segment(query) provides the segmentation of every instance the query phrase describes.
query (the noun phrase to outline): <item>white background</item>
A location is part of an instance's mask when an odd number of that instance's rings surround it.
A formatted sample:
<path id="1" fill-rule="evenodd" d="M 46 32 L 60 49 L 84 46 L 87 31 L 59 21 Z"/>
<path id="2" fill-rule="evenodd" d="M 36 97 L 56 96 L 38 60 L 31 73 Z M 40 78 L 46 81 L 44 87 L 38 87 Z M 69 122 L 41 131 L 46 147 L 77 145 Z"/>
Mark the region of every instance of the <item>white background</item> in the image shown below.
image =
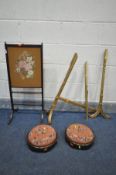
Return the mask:
<path id="1" fill-rule="evenodd" d="M 24 0 L 0 0 L 0 99 L 9 99 L 9 95 L 7 73 L 5 55 L 4 42 L 11 43 L 39 44 L 43 43 L 44 47 L 43 49 L 44 55 L 44 82 L 45 100 L 53 100 L 61 84 L 67 70 L 72 57 L 76 51 L 78 54 L 78 60 L 68 81 L 62 95 L 71 99 L 79 101 L 84 101 L 84 64 L 87 60 L 89 71 L 89 102 L 97 102 L 99 99 L 100 83 L 104 49 L 107 48 L 109 52 L 106 73 L 104 95 L 104 102 L 111 103 L 116 103 L 116 30 L 116 0 Z"/>

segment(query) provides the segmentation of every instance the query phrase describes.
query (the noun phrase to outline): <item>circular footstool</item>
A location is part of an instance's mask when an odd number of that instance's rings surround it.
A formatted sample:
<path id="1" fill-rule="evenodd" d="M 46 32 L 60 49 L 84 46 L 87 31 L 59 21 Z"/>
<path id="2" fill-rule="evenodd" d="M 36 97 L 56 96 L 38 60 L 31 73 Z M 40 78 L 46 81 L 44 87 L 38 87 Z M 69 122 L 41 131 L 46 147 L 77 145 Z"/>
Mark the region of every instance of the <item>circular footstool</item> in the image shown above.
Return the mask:
<path id="1" fill-rule="evenodd" d="M 38 151 L 36 150 L 41 151 L 46 151 L 55 145 L 57 141 L 57 134 L 54 128 L 49 125 L 45 124 L 40 124 L 36 126 L 31 129 L 27 136 L 27 142 L 30 148 L 35 150 Z"/>

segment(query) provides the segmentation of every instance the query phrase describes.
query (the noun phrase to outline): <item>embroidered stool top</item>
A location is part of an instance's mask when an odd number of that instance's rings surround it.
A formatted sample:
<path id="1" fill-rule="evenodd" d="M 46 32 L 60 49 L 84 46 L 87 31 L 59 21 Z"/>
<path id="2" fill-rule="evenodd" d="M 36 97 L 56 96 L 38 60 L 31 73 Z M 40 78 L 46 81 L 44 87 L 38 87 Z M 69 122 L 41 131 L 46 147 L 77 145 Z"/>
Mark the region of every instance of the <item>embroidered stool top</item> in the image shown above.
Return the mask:
<path id="1" fill-rule="evenodd" d="M 57 135 L 55 129 L 49 125 L 45 124 L 40 124 L 38 125 L 31 129 L 31 130 L 28 134 L 27 139 L 29 146 L 30 146 L 36 149 L 46 149 L 52 146 L 56 143 L 57 137 Z"/>
<path id="2" fill-rule="evenodd" d="M 93 131 L 87 126 L 83 124 L 76 123 L 69 125 L 69 126 L 66 130 L 66 137 L 67 141 L 68 141 L 73 144 L 81 147 L 82 146 L 87 146 L 92 144 L 94 140 L 95 137 Z"/>

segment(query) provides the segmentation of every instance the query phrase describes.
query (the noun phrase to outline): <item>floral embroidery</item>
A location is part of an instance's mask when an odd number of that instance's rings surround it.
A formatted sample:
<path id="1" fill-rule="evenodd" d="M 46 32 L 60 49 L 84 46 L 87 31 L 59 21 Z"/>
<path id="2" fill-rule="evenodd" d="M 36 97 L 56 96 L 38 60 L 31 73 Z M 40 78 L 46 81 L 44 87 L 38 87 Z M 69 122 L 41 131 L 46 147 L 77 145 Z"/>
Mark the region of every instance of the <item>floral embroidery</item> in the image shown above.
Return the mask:
<path id="1" fill-rule="evenodd" d="M 35 62 L 32 55 L 27 52 L 28 51 L 24 51 L 19 57 L 16 62 L 16 71 L 20 76 L 22 79 L 27 79 L 25 78 L 30 79 L 28 78 L 33 78 L 34 74 Z"/>

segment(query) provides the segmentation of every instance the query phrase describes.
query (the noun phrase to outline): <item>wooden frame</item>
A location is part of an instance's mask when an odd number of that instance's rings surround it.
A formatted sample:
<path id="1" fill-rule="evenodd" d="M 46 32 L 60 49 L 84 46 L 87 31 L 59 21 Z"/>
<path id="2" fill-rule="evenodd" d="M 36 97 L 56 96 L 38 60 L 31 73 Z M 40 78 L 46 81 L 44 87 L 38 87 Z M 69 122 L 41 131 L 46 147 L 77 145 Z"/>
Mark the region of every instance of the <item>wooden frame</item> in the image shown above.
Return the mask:
<path id="1" fill-rule="evenodd" d="M 58 100 L 62 101 L 66 103 L 81 107 L 85 109 L 86 111 L 86 115 L 88 115 L 88 110 L 90 111 L 94 111 L 96 110 L 92 107 L 88 107 L 88 102 L 87 104 L 88 99 L 86 97 L 88 96 L 87 91 L 87 86 L 86 86 L 85 90 L 86 98 L 85 96 L 86 100 L 85 104 L 83 104 L 79 102 L 70 100 L 70 99 L 62 97 L 61 95 L 64 88 L 71 73 L 76 62 L 78 58 L 78 54 L 76 53 L 74 53 L 73 57 L 70 63 L 69 67 L 67 71 L 64 79 L 55 98 L 54 101 L 53 101 L 49 111 L 48 112 L 48 123 L 51 124 L 52 122 L 52 118 L 53 112 L 58 102 Z M 87 80 L 87 77 L 84 78 Z M 86 85 L 87 85 L 87 81 L 86 80 Z M 88 70 L 86 69 L 85 67 L 86 71 Z M 86 73 L 87 76 L 87 71 Z"/>
<path id="2" fill-rule="evenodd" d="M 14 103 L 13 94 L 14 93 L 18 93 L 31 94 L 35 93 L 43 95 L 42 96 L 42 105 L 38 105 L 41 106 L 42 106 L 42 111 L 44 110 L 43 93 L 43 45 L 32 45 L 26 44 L 21 45 L 15 44 L 6 44 L 5 42 L 6 54 L 6 59 L 8 76 L 9 84 L 10 97 L 11 101 L 12 114 L 10 115 L 10 119 L 9 124 L 13 118 L 13 113 L 15 110 L 14 105 L 16 105 L 16 103 Z M 30 89 L 35 88 L 41 89 L 41 91 L 37 92 L 27 91 L 26 92 L 26 88 Z M 24 91 L 17 91 L 12 89 L 21 88 L 25 89 Z M 23 103 L 22 103 L 18 105 L 24 105 Z M 31 104 L 31 106 L 36 106 L 33 104 Z M 26 105 L 27 107 L 28 105 L 28 104 Z"/>

